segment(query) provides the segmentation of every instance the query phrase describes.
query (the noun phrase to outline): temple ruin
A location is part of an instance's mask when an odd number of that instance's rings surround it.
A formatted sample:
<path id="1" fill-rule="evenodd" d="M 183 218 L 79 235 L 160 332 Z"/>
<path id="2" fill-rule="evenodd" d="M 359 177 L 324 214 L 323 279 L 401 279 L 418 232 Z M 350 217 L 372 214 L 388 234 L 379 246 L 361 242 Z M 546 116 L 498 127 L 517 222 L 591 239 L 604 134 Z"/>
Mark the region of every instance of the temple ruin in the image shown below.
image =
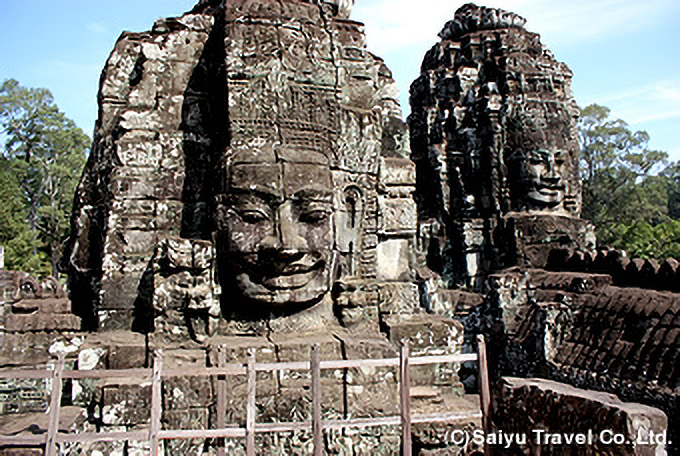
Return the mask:
<path id="1" fill-rule="evenodd" d="M 611 430 L 627 437 L 624 443 L 593 442 L 590 450 L 615 455 L 674 454 L 677 424 L 680 275 L 678 260 L 644 261 L 598 245 L 591 222 L 580 218 L 579 148 L 576 138 L 577 105 L 571 92 L 571 71 L 551 54 L 517 14 L 466 4 L 444 26 L 411 87 L 411 115 L 403 121 L 396 85 L 385 62 L 368 50 L 362 24 L 351 20 L 352 0 L 203 0 L 181 17 L 158 20 L 147 33 L 122 33 L 102 72 L 94 144 L 75 197 L 71 234 L 61 266 L 68 277 L 66 292 L 54 278 L 39 282 L 23 273 L 0 270 L 2 341 L 0 348 L 0 450 L 6 454 L 94 454 L 254 454 L 342 454 L 441 454 L 482 454 L 490 445 L 451 437 L 485 431 L 574 433 Z M 492 448 L 498 454 L 581 454 L 577 444 L 533 441 Z M 493 402 L 487 422 L 481 352 L 477 355 L 479 335 L 487 338 Z M 164 432 L 221 431 L 213 437 L 158 438 Z M 63 439 L 85 433 L 126 437 L 77 442 Z M 46 377 L 16 377 L 18 370 L 56 368 Z M 667 434 L 667 440 L 635 444 L 632 438 Z M 124 372 L 118 377 L 92 379 L 87 371 Z M 360 423 L 354 430 L 340 427 L 341 420 Z M 197 375 L 205 369 L 223 369 L 219 375 Z M 386 420 L 382 426 L 360 424 L 374 418 Z M 50 396 L 55 384 L 64 385 L 63 393 Z M 272 431 L 253 433 L 254 422 Z M 404 356 L 423 361 L 410 367 Z M 54 423 L 49 411 L 62 410 Z M 230 365 L 240 374 L 225 375 Z M 282 424 L 300 423 L 293 431 Z"/>

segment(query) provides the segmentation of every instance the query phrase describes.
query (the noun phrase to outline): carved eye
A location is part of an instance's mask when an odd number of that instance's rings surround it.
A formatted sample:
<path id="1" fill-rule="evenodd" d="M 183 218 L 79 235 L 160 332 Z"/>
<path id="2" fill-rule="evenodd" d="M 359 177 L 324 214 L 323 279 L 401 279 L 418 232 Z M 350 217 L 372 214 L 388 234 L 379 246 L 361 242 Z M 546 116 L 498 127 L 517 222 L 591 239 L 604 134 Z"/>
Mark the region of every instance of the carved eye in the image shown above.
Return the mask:
<path id="1" fill-rule="evenodd" d="M 308 210 L 310 211 L 305 211 L 301 213 L 300 217 L 300 221 L 311 224 L 317 224 L 327 220 L 330 215 L 330 212 L 326 210 Z"/>
<path id="2" fill-rule="evenodd" d="M 258 210 L 243 210 L 239 212 L 239 214 L 242 220 L 247 223 L 252 224 L 259 223 L 268 220 L 268 215 L 264 211 Z"/>

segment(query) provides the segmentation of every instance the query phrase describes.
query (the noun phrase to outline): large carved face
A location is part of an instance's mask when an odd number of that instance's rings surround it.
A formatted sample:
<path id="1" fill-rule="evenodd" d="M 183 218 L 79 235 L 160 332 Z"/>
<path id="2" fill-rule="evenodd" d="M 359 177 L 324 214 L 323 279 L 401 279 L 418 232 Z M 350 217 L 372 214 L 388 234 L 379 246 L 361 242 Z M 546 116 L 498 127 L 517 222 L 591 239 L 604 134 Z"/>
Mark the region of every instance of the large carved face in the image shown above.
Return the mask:
<path id="1" fill-rule="evenodd" d="M 521 187 L 525 193 L 526 202 L 531 206 L 542 208 L 554 208 L 562 203 L 565 195 L 567 167 L 569 152 L 559 149 L 549 149 L 541 148 L 526 151 L 520 167 L 520 173 Z"/>
<path id="2" fill-rule="evenodd" d="M 316 303 L 329 291 L 333 252 L 333 188 L 331 172 L 326 158 L 320 153 L 290 149 L 269 150 L 244 148 L 234 153 L 230 161 L 226 193 L 221 204 L 218 223 L 221 242 L 222 282 L 228 282 L 228 292 L 239 296 L 225 296 L 229 301 L 238 298 L 238 306 L 254 306 L 250 309 L 231 309 L 237 313 L 291 313 Z"/>
<path id="3" fill-rule="evenodd" d="M 571 154 L 575 146 L 572 141 L 569 114 L 558 107 L 549 107 L 527 105 L 524 112 L 516 117 L 508 119 L 508 139 L 506 161 L 509 168 L 509 177 L 512 196 L 516 210 L 539 210 L 556 211 L 564 209 L 565 196 L 568 190 L 571 168 Z"/>

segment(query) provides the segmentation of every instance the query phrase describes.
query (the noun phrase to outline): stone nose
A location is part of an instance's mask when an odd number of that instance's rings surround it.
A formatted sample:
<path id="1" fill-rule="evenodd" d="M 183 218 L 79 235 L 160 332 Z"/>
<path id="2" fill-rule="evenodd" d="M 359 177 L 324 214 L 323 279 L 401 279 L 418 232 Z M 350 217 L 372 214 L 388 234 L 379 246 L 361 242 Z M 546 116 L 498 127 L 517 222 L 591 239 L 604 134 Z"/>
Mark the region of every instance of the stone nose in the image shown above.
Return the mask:
<path id="1" fill-rule="evenodd" d="M 302 225 L 300 221 L 295 220 L 291 204 L 287 202 L 277 208 L 275 215 L 275 222 L 272 228 L 272 233 L 263 242 L 264 247 L 268 250 L 275 251 L 277 256 L 284 256 L 290 259 L 294 258 L 301 252 L 306 252 L 308 248 L 308 243 L 302 232 Z"/>
<path id="2" fill-rule="evenodd" d="M 559 181 L 561 176 L 558 169 L 559 168 L 554 158 L 550 158 L 545 161 L 545 170 L 542 177 L 546 180 L 553 181 Z"/>
<path id="3" fill-rule="evenodd" d="M 298 223 L 297 223 L 289 217 L 281 215 L 278 225 L 279 236 L 281 248 L 284 252 L 298 252 L 307 250 L 307 241 L 301 233 L 301 228 Z"/>

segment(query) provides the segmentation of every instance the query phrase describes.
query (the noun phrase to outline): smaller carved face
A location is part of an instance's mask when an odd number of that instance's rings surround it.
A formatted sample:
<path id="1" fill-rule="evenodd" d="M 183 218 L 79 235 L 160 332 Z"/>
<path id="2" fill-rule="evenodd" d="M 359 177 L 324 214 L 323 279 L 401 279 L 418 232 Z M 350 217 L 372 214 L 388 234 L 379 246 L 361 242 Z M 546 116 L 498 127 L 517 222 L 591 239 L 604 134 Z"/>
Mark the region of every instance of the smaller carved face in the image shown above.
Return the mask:
<path id="1" fill-rule="evenodd" d="M 239 294 L 241 305 L 255 304 L 258 309 L 234 309 L 237 313 L 262 312 L 293 312 L 316 302 L 329 291 L 334 239 L 333 224 L 333 189 L 330 169 L 327 164 L 286 162 L 276 162 L 265 160 L 258 163 L 252 161 L 233 163 L 230 168 L 230 180 L 220 216 L 224 243 L 226 278 L 234 292 Z"/>
<path id="2" fill-rule="evenodd" d="M 535 149 L 527 151 L 521 165 L 520 178 L 527 202 L 531 205 L 543 208 L 552 208 L 562 203 L 565 195 L 567 167 L 569 153 L 558 149 L 549 150 L 541 149 Z"/>

